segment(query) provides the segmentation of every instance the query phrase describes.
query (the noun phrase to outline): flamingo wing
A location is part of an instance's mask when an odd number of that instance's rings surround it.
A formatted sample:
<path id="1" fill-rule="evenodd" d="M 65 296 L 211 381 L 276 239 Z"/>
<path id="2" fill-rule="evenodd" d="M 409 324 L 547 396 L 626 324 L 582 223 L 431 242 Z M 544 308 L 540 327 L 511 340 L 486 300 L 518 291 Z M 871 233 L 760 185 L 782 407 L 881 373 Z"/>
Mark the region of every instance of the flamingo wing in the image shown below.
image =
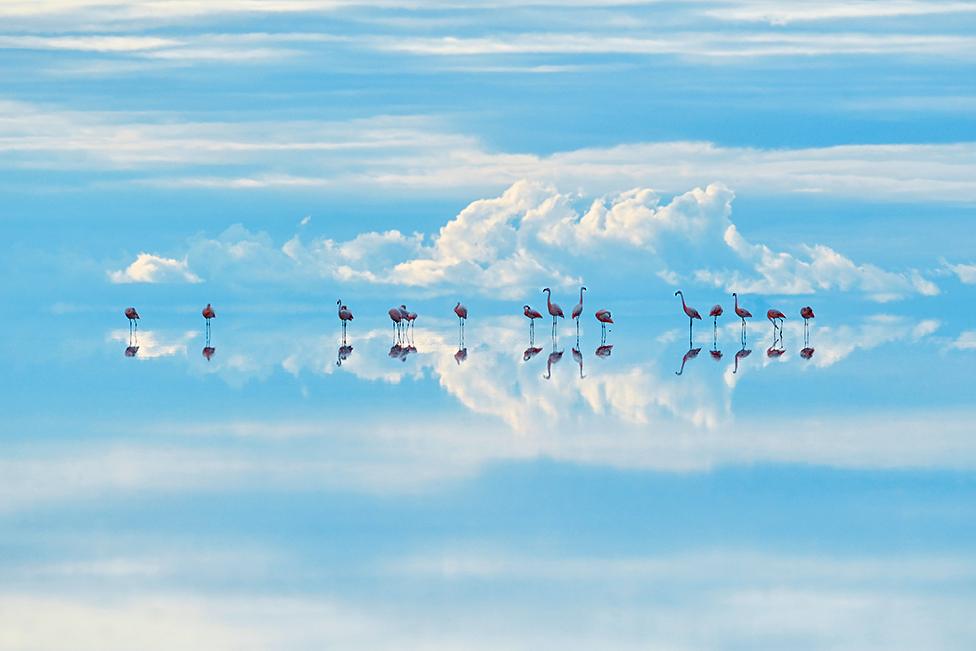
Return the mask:
<path id="1" fill-rule="evenodd" d="M 697 319 L 701 320 L 701 318 L 702 318 L 700 314 L 696 309 L 692 308 L 688 308 L 689 313 L 689 317 L 693 319 Z"/>
<path id="2" fill-rule="evenodd" d="M 710 312 L 709 316 L 717 317 L 723 315 L 723 309 L 721 305 L 714 305 Z"/>

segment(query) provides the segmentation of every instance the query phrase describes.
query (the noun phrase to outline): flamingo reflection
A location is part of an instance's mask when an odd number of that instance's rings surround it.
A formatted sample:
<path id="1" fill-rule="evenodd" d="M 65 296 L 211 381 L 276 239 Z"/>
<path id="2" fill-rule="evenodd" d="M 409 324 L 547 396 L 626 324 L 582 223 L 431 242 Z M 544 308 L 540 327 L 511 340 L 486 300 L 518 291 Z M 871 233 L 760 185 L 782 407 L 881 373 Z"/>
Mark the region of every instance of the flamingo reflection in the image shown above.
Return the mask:
<path id="1" fill-rule="evenodd" d="M 209 362 L 215 353 L 215 347 L 208 345 L 202 349 L 202 356 Z"/>
<path id="2" fill-rule="evenodd" d="M 551 369 L 553 365 L 559 362 L 562 357 L 564 351 L 557 351 L 553 350 L 548 357 L 547 362 L 547 372 L 545 376 L 543 376 L 546 380 L 551 379 Z"/>
<path id="3" fill-rule="evenodd" d="M 586 376 L 584 374 L 583 363 L 583 356 L 579 348 L 579 341 L 577 341 L 577 347 L 572 348 L 572 354 L 574 361 L 579 365 L 580 379 L 582 379 Z"/>
<path id="4" fill-rule="evenodd" d="M 523 361 L 527 362 L 533 357 L 543 350 L 542 347 L 535 347 L 531 345 L 523 352 Z"/>
<path id="5" fill-rule="evenodd" d="M 697 357 L 701 350 L 700 346 L 699 348 L 692 348 L 687 351 L 683 356 L 681 362 L 681 366 L 679 370 L 674 373 L 677 375 L 682 376 L 685 365 L 688 361 Z"/>
<path id="6" fill-rule="evenodd" d="M 464 348 L 459 348 L 457 352 L 455 353 L 454 358 L 458 366 L 467 359 L 468 352 L 466 347 Z"/>
<path id="7" fill-rule="evenodd" d="M 139 350 L 139 345 L 130 345 L 126 347 L 124 353 L 125 357 L 135 357 Z"/>
<path id="8" fill-rule="evenodd" d="M 733 374 L 736 374 L 738 369 L 739 361 L 747 357 L 752 353 L 752 349 L 745 349 L 744 345 L 743 343 L 743 348 L 736 352 L 734 359 L 734 367 Z"/>
<path id="9" fill-rule="evenodd" d="M 340 345 L 337 351 L 337 360 L 336 365 L 341 366 L 343 362 L 347 360 L 353 351 L 353 346 L 344 343 Z"/>
<path id="10" fill-rule="evenodd" d="M 595 351 L 595 355 L 600 358 L 606 358 L 610 356 L 612 352 L 613 345 L 601 344 Z"/>
<path id="11" fill-rule="evenodd" d="M 800 356 L 804 359 L 810 360 L 815 352 L 815 348 L 807 346 L 803 348 L 800 352 Z"/>

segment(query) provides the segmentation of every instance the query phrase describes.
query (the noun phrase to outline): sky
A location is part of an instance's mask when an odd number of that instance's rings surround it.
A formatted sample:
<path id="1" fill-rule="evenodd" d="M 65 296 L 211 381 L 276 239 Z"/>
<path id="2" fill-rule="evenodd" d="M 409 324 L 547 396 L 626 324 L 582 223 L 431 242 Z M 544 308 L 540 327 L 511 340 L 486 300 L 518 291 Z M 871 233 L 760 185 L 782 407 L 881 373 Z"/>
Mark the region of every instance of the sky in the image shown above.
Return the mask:
<path id="1" fill-rule="evenodd" d="M 0 649 L 541 649 L 969 649 L 975 642 L 974 434 L 976 129 L 976 5 L 966 2 L 567 1 L 143 0 L 10 0 L 0 3 L 0 346 L 5 362 L 0 407 Z M 567 317 L 551 337 L 544 286 L 568 314 L 587 286 L 579 328 Z M 386 310 L 403 303 L 420 316 L 399 342 Z M 690 341 L 678 291 L 703 314 L 721 304 L 723 316 L 694 322 Z M 731 293 L 753 314 L 743 340 Z M 462 343 L 452 307 L 460 300 L 470 309 Z M 335 301 L 355 314 L 343 343 Z M 780 338 L 764 316 L 771 307 L 787 314 Z M 208 343 L 200 310 L 209 301 L 217 311 Z M 602 334 L 595 310 L 610 309 L 615 323 Z M 131 305 L 142 315 L 136 333 L 122 314 Z M 545 314 L 530 332 L 525 303 Z M 817 312 L 806 331 L 798 310 L 809 304 Z"/>

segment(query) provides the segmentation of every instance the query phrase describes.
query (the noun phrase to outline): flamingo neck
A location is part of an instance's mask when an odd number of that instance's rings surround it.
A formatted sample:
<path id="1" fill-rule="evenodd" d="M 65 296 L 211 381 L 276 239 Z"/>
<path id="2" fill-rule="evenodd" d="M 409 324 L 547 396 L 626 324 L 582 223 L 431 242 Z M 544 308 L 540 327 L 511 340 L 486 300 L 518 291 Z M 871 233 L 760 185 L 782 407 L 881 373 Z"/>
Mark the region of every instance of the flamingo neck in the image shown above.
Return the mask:
<path id="1" fill-rule="evenodd" d="M 683 308 L 686 308 L 686 305 L 684 297 L 682 292 L 679 292 L 679 295 L 681 298 Z"/>

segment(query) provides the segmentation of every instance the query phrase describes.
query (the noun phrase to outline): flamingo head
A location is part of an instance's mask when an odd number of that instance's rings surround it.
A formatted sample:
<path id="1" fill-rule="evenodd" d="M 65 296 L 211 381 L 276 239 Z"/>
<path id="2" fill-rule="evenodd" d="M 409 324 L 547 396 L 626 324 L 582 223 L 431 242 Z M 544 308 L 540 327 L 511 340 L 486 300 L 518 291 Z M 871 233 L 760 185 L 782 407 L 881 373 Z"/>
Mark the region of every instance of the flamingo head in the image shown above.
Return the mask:
<path id="1" fill-rule="evenodd" d="M 547 293 L 547 292 L 551 294 L 551 289 L 547 287 L 542 290 L 543 293 Z"/>
<path id="2" fill-rule="evenodd" d="M 681 290 L 677 290 L 674 295 L 676 296 L 683 295 Z"/>
<path id="3" fill-rule="evenodd" d="M 340 306 L 341 306 L 341 299 L 337 300 L 337 305 Z"/>
<path id="4" fill-rule="evenodd" d="M 581 292 L 583 291 L 587 291 L 587 288 L 584 286 L 581 287 Z"/>

